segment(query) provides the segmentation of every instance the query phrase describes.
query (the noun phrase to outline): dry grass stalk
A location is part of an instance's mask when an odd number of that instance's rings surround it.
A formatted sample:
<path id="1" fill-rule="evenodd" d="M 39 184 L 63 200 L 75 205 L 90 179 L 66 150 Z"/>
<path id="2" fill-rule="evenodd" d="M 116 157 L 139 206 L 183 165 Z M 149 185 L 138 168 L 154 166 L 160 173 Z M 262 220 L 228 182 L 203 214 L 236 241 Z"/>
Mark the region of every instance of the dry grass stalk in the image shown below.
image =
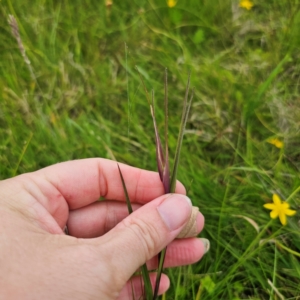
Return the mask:
<path id="1" fill-rule="evenodd" d="M 14 36 L 17 41 L 18 45 L 18 47 L 25 62 L 27 66 L 31 76 L 33 80 L 36 80 L 31 64 L 31 63 L 27 55 L 20 35 L 19 28 L 17 21 L 13 15 L 9 15 L 8 18 L 8 22 L 11 28 L 12 35 Z"/>

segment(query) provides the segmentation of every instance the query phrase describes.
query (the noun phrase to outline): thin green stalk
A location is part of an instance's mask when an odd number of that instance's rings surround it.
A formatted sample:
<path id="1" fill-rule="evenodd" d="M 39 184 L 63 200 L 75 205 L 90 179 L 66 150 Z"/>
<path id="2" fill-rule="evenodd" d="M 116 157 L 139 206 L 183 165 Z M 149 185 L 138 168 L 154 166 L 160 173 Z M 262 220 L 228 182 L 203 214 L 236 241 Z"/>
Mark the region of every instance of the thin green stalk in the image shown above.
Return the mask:
<path id="1" fill-rule="evenodd" d="M 125 183 L 120 167 L 118 163 L 117 164 L 120 176 L 122 183 L 123 189 L 125 196 L 127 206 L 129 214 L 131 214 L 133 211 L 131 204 L 131 203 L 128 193 Z"/>
<path id="2" fill-rule="evenodd" d="M 273 270 L 272 283 L 275 288 L 276 285 L 276 278 L 277 264 L 278 258 L 277 247 L 275 243 L 274 248 L 274 266 Z M 272 291 L 271 291 L 269 300 L 271 300 L 273 298 L 272 295 L 273 288 L 272 287 Z"/>
<path id="3" fill-rule="evenodd" d="M 156 280 L 155 287 L 154 291 L 153 300 L 156 300 L 158 295 L 159 285 L 160 285 L 161 275 L 163 270 L 165 257 L 166 255 L 167 247 L 160 252 L 158 256 L 159 260 L 159 264 L 158 267 Z"/>
<path id="4" fill-rule="evenodd" d="M 144 280 L 144 284 L 146 295 L 144 296 L 145 298 L 145 300 L 152 300 L 153 295 L 151 282 L 149 274 L 146 263 L 141 268 L 143 280 Z M 119 171 L 120 176 L 122 183 L 123 188 L 126 200 L 126 202 L 129 214 L 131 214 L 133 211 L 131 204 L 131 203 L 127 190 L 125 183 L 119 164 L 117 164 Z"/>
<path id="5" fill-rule="evenodd" d="M 164 182 L 164 177 L 163 177 L 165 166 L 165 157 L 163 153 L 163 149 L 161 143 L 160 137 L 159 136 L 158 129 L 155 116 L 154 97 L 154 92 L 152 89 L 151 96 L 151 102 L 150 109 L 152 117 L 154 128 L 155 134 L 156 152 L 157 164 L 160 177 L 161 181 Z"/>
<path id="6" fill-rule="evenodd" d="M 162 172 L 162 174 L 160 174 L 162 182 L 163 182 L 165 193 L 169 193 L 170 191 L 170 175 L 168 147 L 168 97 L 167 74 L 167 69 L 166 67 L 165 71 L 164 90 L 165 88 L 164 105 L 164 113 L 165 121 L 164 125 L 165 141 L 165 155 L 164 164 Z M 157 297 L 162 273 L 167 249 L 167 247 L 161 251 L 158 255 L 158 260 L 159 262 L 155 286 L 153 299 L 155 300 Z M 162 147 L 160 141 L 158 146 L 156 143 L 156 148 L 160 147 L 161 149 Z M 154 123 L 155 121 L 155 115 L 153 115 Z M 157 128 L 155 125 L 155 130 L 157 133 Z"/>
<path id="7" fill-rule="evenodd" d="M 133 289 L 132 279 L 131 282 L 131 290 L 133 298 L 133 300 L 137 300 L 135 298 L 134 287 Z"/>
<path id="8" fill-rule="evenodd" d="M 165 140 L 165 163 L 163 175 L 163 182 L 165 190 L 165 194 L 170 192 L 170 172 L 169 161 L 168 142 L 168 78 L 167 67 L 165 70 L 165 77 L 164 88 L 165 92 L 164 99 L 164 107 L 165 109 L 164 114 L 165 122 L 164 126 Z"/>
<path id="9" fill-rule="evenodd" d="M 152 90 L 151 96 L 151 100 L 147 89 L 141 74 L 136 65 L 136 68 L 138 72 L 143 86 L 150 109 L 151 115 L 153 122 L 155 134 L 156 152 L 156 156 L 159 175 L 162 182 L 163 182 L 165 193 L 169 193 L 170 191 L 170 175 L 169 166 L 168 151 L 164 152 L 163 154 L 163 149 L 159 135 L 158 128 L 156 122 L 154 104 L 154 91 Z M 167 108 L 168 110 L 167 103 L 165 105 L 166 115 L 167 113 Z M 165 129 L 165 136 L 167 133 L 167 129 Z M 165 149 L 167 149 L 168 145 L 166 143 Z M 167 97 L 165 94 L 165 99 L 166 101 Z M 165 92 L 167 90 L 166 86 L 165 88 Z M 165 123 L 165 126 L 167 126 L 167 123 Z"/>
<path id="10" fill-rule="evenodd" d="M 258 244 L 260 240 L 270 226 L 272 224 L 273 220 L 270 220 L 264 227 L 259 234 L 255 237 L 247 248 L 244 252 L 238 259 L 236 263 L 232 265 L 230 269 L 228 270 L 225 278 L 218 282 L 218 285 L 222 286 L 223 283 L 224 285 L 224 281 L 228 282 L 229 279 L 232 274 L 249 258 L 255 254 L 257 250 L 262 246 Z M 255 245 L 259 245 L 260 246 L 255 249 L 254 250 Z"/>
<path id="11" fill-rule="evenodd" d="M 15 168 L 12 173 L 12 177 L 16 176 L 17 174 L 17 172 L 22 161 L 29 145 L 31 141 L 33 136 L 33 132 L 31 132 L 29 136 L 28 140 L 24 146 L 23 148 L 17 164 Z"/>
<path id="12" fill-rule="evenodd" d="M 164 86 L 165 92 L 164 102 L 165 112 L 164 111 L 165 123 L 164 127 L 165 133 L 165 147 L 166 159 L 168 156 L 168 80 L 167 75 L 168 77 L 167 67 L 165 70 L 165 82 Z"/>
<path id="13" fill-rule="evenodd" d="M 188 78 L 184 99 L 182 115 L 176 149 L 173 169 L 171 177 L 172 178 L 170 181 L 170 175 L 168 153 L 168 99 L 167 76 L 167 69 L 165 69 L 165 75 L 164 84 L 165 88 L 164 107 L 165 121 L 164 125 L 165 143 L 165 153 L 163 153 L 163 149 L 159 135 L 157 126 L 156 122 L 154 106 L 154 91 L 152 91 L 151 96 L 151 100 L 142 76 L 137 67 L 136 68 L 140 77 L 146 96 L 150 109 L 154 127 L 155 134 L 156 150 L 156 156 L 159 175 L 162 182 L 163 182 L 165 193 L 171 193 L 175 192 L 176 182 L 176 177 L 178 169 L 180 154 L 185 128 L 194 93 L 193 89 L 189 102 L 188 100 L 190 83 L 190 72 Z M 160 282 L 167 248 L 165 248 L 158 255 L 159 262 L 156 281 L 153 296 L 153 300 L 157 299 Z"/>
<path id="14" fill-rule="evenodd" d="M 177 282 L 175 292 L 175 300 L 178 300 L 178 295 L 180 294 L 181 284 L 180 285 L 181 281 L 182 273 L 182 269 L 183 268 L 179 267 L 179 273 L 177 278 Z"/>
<path id="15" fill-rule="evenodd" d="M 127 105 L 128 125 L 127 136 L 129 140 L 130 128 L 130 106 L 129 89 L 128 72 L 128 47 L 126 43 L 125 44 L 125 60 L 126 66 L 125 68 L 126 72 L 126 76 L 127 94 Z"/>
<path id="16" fill-rule="evenodd" d="M 225 207 L 225 202 L 227 198 L 229 192 L 230 186 L 231 185 L 227 184 L 226 187 L 222 200 L 220 210 L 219 218 L 218 223 L 217 235 L 217 239 L 219 242 L 221 235 L 221 231 L 222 227 L 221 224 L 223 220 L 224 213 Z M 221 247 L 220 243 L 217 243 L 216 255 L 219 257 L 220 253 L 220 247 Z M 224 178 L 226 183 L 226 181 L 228 176 L 229 170 L 227 170 L 227 172 Z M 219 267 L 217 262 L 215 265 L 215 271 L 217 271 L 218 267 Z"/>
<path id="17" fill-rule="evenodd" d="M 179 134 L 177 142 L 173 169 L 171 178 L 170 187 L 170 192 L 173 193 L 175 192 L 178 167 L 179 163 L 180 155 L 182 144 L 184 133 L 189 112 L 194 94 L 194 89 L 192 90 L 192 94 L 191 96 L 188 104 L 186 104 L 188 96 L 189 87 L 190 79 L 190 74 L 189 74 L 185 97 L 184 101 L 184 105 L 182 117 Z"/>
<path id="18" fill-rule="evenodd" d="M 151 106 L 151 103 L 149 94 L 145 84 L 142 76 L 137 66 L 135 66 L 136 70 L 137 70 L 141 81 L 143 86 L 143 88 L 145 92 L 147 100 L 149 105 Z"/>
<path id="19" fill-rule="evenodd" d="M 190 81 L 190 72 L 189 74 L 186 91 L 184 99 L 184 104 L 179 134 L 177 142 L 175 157 L 173 170 L 172 172 L 170 184 L 170 188 L 168 192 L 174 193 L 175 192 L 176 184 L 176 180 L 178 167 L 181 148 L 186 124 L 194 93 L 193 89 L 192 94 L 188 104 L 187 103 Z M 166 253 L 167 248 L 165 248 L 159 255 L 159 265 L 158 269 L 156 282 L 154 294 L 154 300 L 156 299 L 162 272 Z M 165 108 L 165 114 L 167 114 L 167 108 Z M 165 102 L 167 98 L 165 95 Z M 167 104 L 165 104 L 165 107 L 167 107 Z M 165 128 L 165 132 L 166 134 L 166 130 Z M 166 78 L 165 81 L 166 83 Z M 166 148 L 167 150 L 167 145 Z"/>
<path id="20" fill-rule="evenodd" d="M 284 245 L 278 241 L 276 239 L 276 245 L 283 249 L 284 250 L 285 250 L 291 254 L 295 256 L 300 257 L 300 253 L 289 248 Z"/>

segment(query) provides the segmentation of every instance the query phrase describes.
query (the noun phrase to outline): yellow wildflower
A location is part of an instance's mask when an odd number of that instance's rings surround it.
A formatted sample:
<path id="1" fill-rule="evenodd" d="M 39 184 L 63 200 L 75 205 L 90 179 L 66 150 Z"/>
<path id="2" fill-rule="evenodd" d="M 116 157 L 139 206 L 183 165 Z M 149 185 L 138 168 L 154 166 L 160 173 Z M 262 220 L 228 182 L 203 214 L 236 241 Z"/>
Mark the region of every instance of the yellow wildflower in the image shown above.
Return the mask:
<path id="1" fill-rule="evenodd" d="M 239 4 L 239 6 L 248 10 L 251 10 L 254 5 L 252 1 L 248 0 L 241 0 Z"/>
<path id="2" fill-rule="evenodd" d="M 278 148 L 280 148 L 280 149 L 284 147 L 284 143 L 278 139 L 276 138 L 272 138 L 268 140 L 267 141 L 267 142 L 273 145 Z"/>
<path id="3" fill-rule="evenodd" d="M 172 8 L 173 7 L 177 4 L 177 1 L 173 0 L 167 0 L 167 3 L 168 7 Z"/>
<path id="4" fill-rule="evenodd" d="M 286 225 L 287 224 L 287 220 L 286 216 L 292 216 L 296 214 L 296 211 L 294 210 L 289 209 L 289 203 L 285 202 L 282 202 L 280 198 L 277 194 L 273 194 L 273 203 L 264 204 L 264 207 L 273 211 L 270 212 L 270 217 L 273 219 L 277 218 L 279 216 L 280 221 L 282 225 Z"/>

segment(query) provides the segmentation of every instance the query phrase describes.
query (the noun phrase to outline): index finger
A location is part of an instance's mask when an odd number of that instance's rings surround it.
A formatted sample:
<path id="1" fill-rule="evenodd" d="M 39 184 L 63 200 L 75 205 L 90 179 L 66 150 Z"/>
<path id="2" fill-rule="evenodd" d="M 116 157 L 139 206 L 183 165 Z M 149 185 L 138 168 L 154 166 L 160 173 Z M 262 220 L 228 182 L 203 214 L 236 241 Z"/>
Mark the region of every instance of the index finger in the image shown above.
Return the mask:
<path id="1" fill-rule="evenodd" d="M 101 197 L 108 199 L 124 201 L 125 199 L 124 192 L 117 164 L 117 162 L 100 158 L 93 158 L 89 159 L 85 159 L 65 162 L 50 166 L 36 172 L 35 175 L 41 175 L 55 187 L 65 199 L 69 205 L 69 209 L 76 209 L 90 204 L 96 201 Z M 144 204 L 164 194 L 164 189 L 157 172 L 143 170 L 123 164 L 119 164 L 122 172 L 130 200 L 136 203 Z M 177 182 L 176 193 L 185 194 L 185 188 L 181 183 Z"/>

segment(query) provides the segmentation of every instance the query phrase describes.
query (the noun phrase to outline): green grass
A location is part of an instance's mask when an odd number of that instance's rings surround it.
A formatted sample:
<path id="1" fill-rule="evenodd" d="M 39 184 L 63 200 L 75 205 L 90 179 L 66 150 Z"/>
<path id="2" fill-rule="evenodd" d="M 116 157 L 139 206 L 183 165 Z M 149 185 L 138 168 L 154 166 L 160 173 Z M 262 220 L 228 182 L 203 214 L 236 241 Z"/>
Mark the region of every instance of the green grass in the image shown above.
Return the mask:
<path id="1" fill-rule="evenodd" d="M 262 207 L 276 191 L 284 200 L 293 194 L 289 202 L 293 209 L 299 209 L 299 172 L 300 68 L 299 1 L 256 1 L 252 10 L 248 11 L 238 7 L 238 1 L 179 1 L 172 10 L 162 1 L 117 1 L 108 9 L 102 1 L 89 0 L 59 1 L 21 1 L 1 0 L 0 5 L 0 92 L 0 179 L 6 178 L 66 160 L 99 156 L 109 158 L 114 154 L 118 161 L 155 171 L 156 167 L 153 127 L 146 99 L 134 65 L 138 66 L 145 79 L 148 90 L 155 89 L 157 123 L 161 132 L 163 128 L 163 96 L 164 68 L 168 67 L 169 79 L 170 130 L 169 134 L 170 158 L 174 155 L 188 70 L 192 71 L 191 86 L 195 86 L 195 94 L 182 150 L 178 177 L 187 187 L 194 204 L 199 206 L 206 219 L 206 226 L 201 236 L 211 240 L 211 249 L 198 264 L 168 271 L 173 285 L 164 299 L 282 299 L 270 286 L 268 279 L 286 299 L 300 299 L 300 246 L 299 213 L 288 219 L 288 226 L 282 227 L 277 219 L 270 223 L 269 212 Z M 7 22 L 8 14 L 14 15 L 18 21 L 22 38 L 36 78 L 32 79 Z M 266 142 L 269 137 L 278 137 L 286 146 L 281 150 Z M 126 77 L 125 41 L 128 46 L 128 88 Z M 245 219 L 241 216 L 248 217 L 258 225 L 260 233 Z M 127 90 L 131 101 L 128 107 Z"/>

